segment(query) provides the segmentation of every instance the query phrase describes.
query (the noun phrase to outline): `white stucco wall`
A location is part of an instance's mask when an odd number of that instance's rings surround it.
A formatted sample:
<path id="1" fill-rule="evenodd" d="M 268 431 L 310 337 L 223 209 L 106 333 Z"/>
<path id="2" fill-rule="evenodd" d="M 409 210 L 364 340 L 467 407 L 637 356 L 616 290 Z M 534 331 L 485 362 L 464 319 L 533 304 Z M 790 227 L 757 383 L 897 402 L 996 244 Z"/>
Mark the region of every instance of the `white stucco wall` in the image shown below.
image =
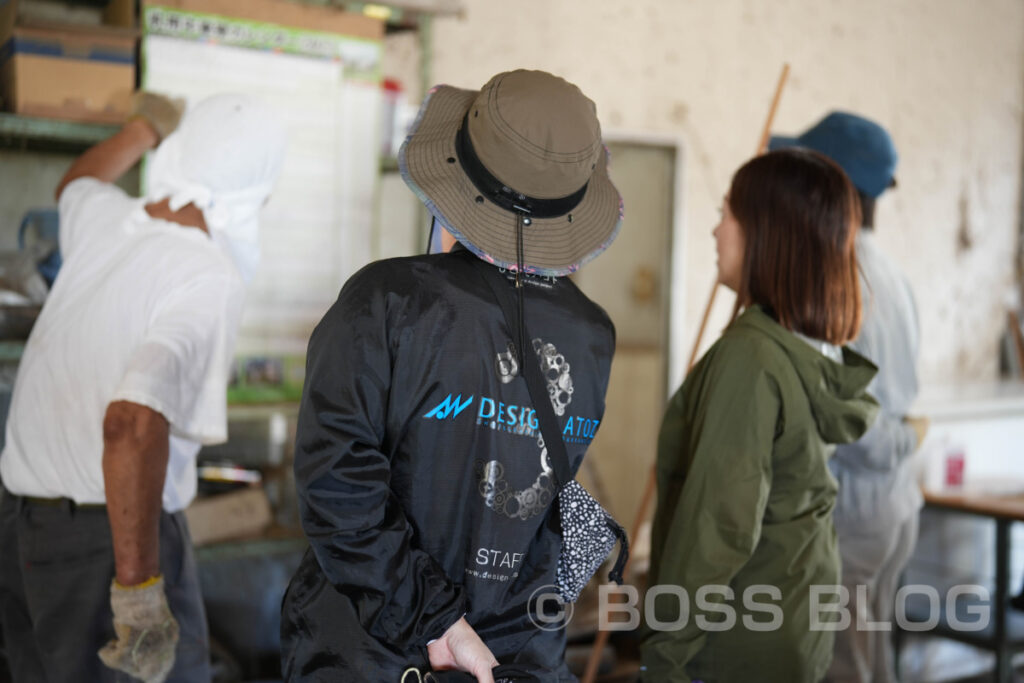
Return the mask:
<path id="1" fill-rule="evenodd" d="M 595 102 L 605 127 L 682 136 L 686 144 L 688 164 L 685 181 L 686 257 L 684 335 L 672 343 L 690 348 L 714 275 L 714 254 L 710 233 L 731 174 L 753 152 L 782 63 L 790 62 L 792 73 L 777 116 L 775 131 L 796 134 L 833 108 L 848 109 L 876 119 L 889 128 L 901 153 L 898 189 L 880 200 L 877 232 L 883 245 L 906 270 L 918 294 L 924 343 L 920 368 L 925 383 L 992 378 L 997 374 L 997 339 L 1006 322 L 1002 303 L 1013 282 L 1019 217 L 1024 120 L 1024 3 L 1019 0 L 774 0 L 519 0 L 515 3 L 466 0 L 464 15 L 435 21 L 433 80 L 466 87 L 478 87 L 497 71 L 520 67 L 548 69 L 578 84 Z M 705 345 L 723 325 L 733 297 L 721 292 Z M 644 227 L 627 223 L 622 236 Z"/>

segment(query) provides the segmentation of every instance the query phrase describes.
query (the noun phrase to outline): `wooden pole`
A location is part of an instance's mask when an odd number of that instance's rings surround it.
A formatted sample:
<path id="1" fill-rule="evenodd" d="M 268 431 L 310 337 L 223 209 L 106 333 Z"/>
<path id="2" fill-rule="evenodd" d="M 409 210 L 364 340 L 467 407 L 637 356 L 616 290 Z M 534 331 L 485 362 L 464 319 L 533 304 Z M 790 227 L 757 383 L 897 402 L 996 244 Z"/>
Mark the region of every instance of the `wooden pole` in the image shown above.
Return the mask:
<path id="1" fill-rule="evenodd" d="M 772 125 L 781 97 L 782 91 L 788 78 L 790 68 L 788 62 L 783 66 L 764 126 L 754 156 L 762 154 L 767 148 L 770 138 Z M 703 336 L 716 296 L 720 284 L 716 279 L 707 303 L 699 330 L 693 346 L 687 367 L 687 373 L 691 369 L 695 362 L 700 348 Z"/>
<path id="2" fill-rule="evenodd" d="M 789 64 L 784 63 L 754 157 L 763 153 L 768 145 L 773 122 L 790 69 Z M 630 538 L 635 539 L 638 535 L 655 495 L 656 487 L 656 471 L 652 465 L 639 506 L 630 531 Z M 611 632 L 599 630 L 590 656 L 581 683 L 594 683 L 603 650 Z M 687 373 L 691 370 L 695 362 L 716 296 L 719 284 L 716 278 L 709 297 L 687 366 Z M 629 557 L 623 570 L 624 576 L 628 569 Z"/>
<path id="3" fill-rule="evenodd" d="M 784 63 L 773 98 L 768 115 L 766 119 L 758 145 L 757 149 L 754 156 L 762 154 L 768 146 L 770 138 L 773 123 L 781 97 L 783 89 L 788 79 L 790 68 L 789 63 Z"/>
<path id="4" fill-rule="evenodd" d="M 700 346 L 714 303 L 720 282 L 716 279 L 712 287 L 708 301 L 706 305 L 694 344 L 687 364 L 687 375 L 696 361 Z"/>

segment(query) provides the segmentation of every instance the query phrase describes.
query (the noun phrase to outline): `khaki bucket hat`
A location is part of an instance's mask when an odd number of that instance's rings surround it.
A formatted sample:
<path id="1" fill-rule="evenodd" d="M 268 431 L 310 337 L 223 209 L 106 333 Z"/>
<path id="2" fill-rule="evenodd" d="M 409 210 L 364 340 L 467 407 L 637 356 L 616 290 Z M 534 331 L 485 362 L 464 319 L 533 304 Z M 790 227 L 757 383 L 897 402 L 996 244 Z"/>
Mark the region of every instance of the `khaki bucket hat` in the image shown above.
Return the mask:
<path id="1" fill-rule="evenodd" d="M 398 155 L 402 177 L 439 222 L 477 256 L 500 267 L 515 269 L 521 258 L 517 257 L 517 222 L 522 219 L 523 272 L 560 277 L 575 271 L 606 249 L 619 233 L 623 214 L 622 199 L 607 174 L 608 152 L 602 141 L 595 105 L 576 86 L 546 72 L 519 70 L 495 75 L 479 92 L 442 85 L 431 89 Z"/>

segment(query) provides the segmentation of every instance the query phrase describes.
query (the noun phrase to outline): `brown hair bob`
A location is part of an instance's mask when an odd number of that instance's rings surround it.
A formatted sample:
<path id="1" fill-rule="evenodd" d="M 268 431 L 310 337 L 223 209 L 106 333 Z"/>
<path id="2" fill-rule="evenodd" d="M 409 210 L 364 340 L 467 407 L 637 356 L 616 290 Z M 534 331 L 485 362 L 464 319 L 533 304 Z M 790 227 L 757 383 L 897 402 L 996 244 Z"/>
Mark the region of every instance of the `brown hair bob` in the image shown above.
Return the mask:
<path id="1" fill-rule="evenodd" d="M 860 208 L 855 188 L 840 167 L 823 155 L 804 149 L 790 148 L 766 153 L 747 162 L 734 175 L 728 199 L 729 206 L 744 233 L 745 251 L 737 307 L 759 304 L 767 308 L 785 328 L 837 345 L 845 344 L 858 336 L 861 320 L 861 301 L 855 245 L 856 232 L 860 223 Z"/>

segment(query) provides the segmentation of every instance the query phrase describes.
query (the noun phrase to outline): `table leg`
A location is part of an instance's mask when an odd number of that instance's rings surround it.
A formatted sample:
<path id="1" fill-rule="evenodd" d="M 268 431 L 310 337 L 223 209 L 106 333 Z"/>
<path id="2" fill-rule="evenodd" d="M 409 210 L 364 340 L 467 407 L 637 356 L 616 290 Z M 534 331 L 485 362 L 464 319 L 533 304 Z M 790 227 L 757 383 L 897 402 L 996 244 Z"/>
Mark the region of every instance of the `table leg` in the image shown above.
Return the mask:
<path id="1" fill-rule="evenodd" d="M 1006 519 L 996 519 L 996 548 L 995 589 L 992 599 L 995 615 L 994 641 L 996 660 L 996 680 L 1000 683 L 1011 683 L 1012 679 L 1011 659 L 1007 642 L 1007 612 L 1009 580 L 1010 531 L 1011 521 Z"/>

